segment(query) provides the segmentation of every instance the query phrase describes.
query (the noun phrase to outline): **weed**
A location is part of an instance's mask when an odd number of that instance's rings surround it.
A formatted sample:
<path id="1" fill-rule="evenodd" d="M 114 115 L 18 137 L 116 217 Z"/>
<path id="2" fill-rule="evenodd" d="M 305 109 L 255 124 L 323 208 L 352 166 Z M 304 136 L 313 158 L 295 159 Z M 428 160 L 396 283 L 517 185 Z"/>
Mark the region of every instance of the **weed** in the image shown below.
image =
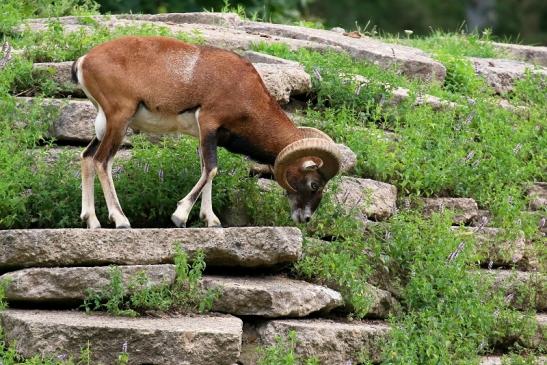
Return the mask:
<path id="1" fill-rule="evenodd" d="M 259 350 L 260 356 L 258 363 L 260 365 L 319 365 L 319 360 L 315 358 L 310 358 L 304 359 L 296 353 L 297 339 L 297 335 L 295 331 L 289 331 L 286 337 L 284 336 L 276 336 L 275 340 L 275 344 L 261 349 Z"/>
<path id="2" fill-rule="evenodd" d="M 211 310 L 215 301 L 221 293 L 217 290 L 203 290 L 200 283 L 205 266 L 205 257 L 203 251 L 197 251 L 190 264 L 187 255 L 178 244 L 175 248 L 175 281 L 173 285 L 166 283 L 152 284 L 144 271 L 138 273 L 124 280 L 120 267 L 112 266 L 109 271 L 110 281 L 105 287 L 98 291 L 88 290 L 83 306 L 87 312 L 95 310 L 103 310 L 115 316 L 137 316 L 150 310 L 204 313 Z"/>
<path id="3" fill-rule="evenodd" d="M 8 303 L 6 297 L 6 292 L 8 287 L 10 283 L 9 279 L 3 278 L 5 279 L 0 280 L 0 311 L 4 310 L 8 307 Z"/>

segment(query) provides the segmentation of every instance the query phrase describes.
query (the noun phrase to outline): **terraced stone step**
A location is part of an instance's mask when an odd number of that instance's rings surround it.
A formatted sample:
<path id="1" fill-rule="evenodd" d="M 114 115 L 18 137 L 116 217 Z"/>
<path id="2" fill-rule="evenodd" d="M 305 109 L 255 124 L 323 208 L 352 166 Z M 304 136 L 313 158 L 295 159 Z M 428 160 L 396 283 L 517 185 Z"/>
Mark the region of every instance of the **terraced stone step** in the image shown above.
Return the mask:
<path id="1" fill-rule="evenodd" d="M 487 266 L 524 266 L 528 268 L 528 263 L 525 256 L 526 250 L 526 242 L 524 233 L 520 232 L 514 237 L 505 237 L 505 231 L 499 228 L 483 227 L 453 227 L 454 231 L 464 239 L 468 237 L 474 238 L 476 242 L 474 249 L 482 265 Z"/>
<path id="2" fill-rule="evenodd" d="M 303 317 L 318 311 L 325 313 L 343 304 L 342 296 L 334 290 L 302 281 L 273 276 L 249 277 L 234 277 L 207 275 L 202 278 L 201 284 L 204 289 L 220 289 L 220 297 L 214 302 L 213 311 L 239 315 L 261 316 L 270 318 L 285 317 Z M 9 282 L 6 292 L 6 298 L 10 301 L 37 303 L 52 302 L 82 301 L 85 297 L 87 290 L 99 291 L 109 283 L 110 267 L 38 268 L 30 268 L 7 273 L 0 277 L 0 282 L 5 279 Z M 119 267 L 126 289 L 131 280 L 140 272 L 145 272 L 149 280 L 147 285 L 173 284 L 176 276 L 174 265 L 131 265 Z"/>
<path id="3" fill-rule="evenodd" d="M 92 266 L 112 264 L 123 265 L 172 263 L 177 243 L 191 256 L 198 250 L 204 250 L 207 264 L 215 266 L 265 267 L 297 261 L 302 251 L 302 238 L 300 230 L 290 227 L 246 227 L 240 228 L 137 229 L 62 229 L 8 230 L 0 231 L 0 270 L 10 270 L 29 267 L 74 266 Z"/>
<path id="4" fill-rule="evenodd" d="M 253 65 L 261 77 L 264 83 L 271 94 L 278 102 L 285 104 L 289 102 L 291 96 L 305 94 L 311 91 L 312 86 L 310 75 L 305 72 L 303 67 L 298 62 L 275 62 L 270 58 L 264 58 L 259 62 L 253 63 Z M 70 94 L 80 97 L 85 97 L 85 95 L 79 87 L 72 82 L 71 69 L 73 61 L 57 62 L 35 63 L 33 66 L 34 72 L 38 75 L 45 74 L 54 81 L 61 86 L 61 90 L 63 94 Z M 251 54 L 254 59 L 258 58 Z"/>
<path id="5" fill-rule="evenodd" d="M 473 66 L 477 74 L 484 77 L 489 85 L 493 87 L 497 94 L 505 94 L 513 90 L 514 85 L 517 80 L 524 78 L 527 72 L 529 72 L 543 79 L 547 79 L 547 68 L 519 61 L 502 59 L 468 57 Z"/>
<path id="6" fill-rule="evenodd" d="M 429 217 L 433 212 L 442 212 L 445 210 L 450 210 L 454 211 L 453 224 L 462 224 L 470 222 L 477 217 L 479 213 L 477 204 L 475 200 L 470 198 L 448 198 L 423 198 L 417 203 L 423 206 L 422 207 L 424 214 Z"/>
<path id="7" fill-rule="evenodd" d="M 278 336 L 286 337 L 290 331 L 295 331 L 297 336 L 296 353 L 304 357 L 317 357 L 321 364 L 341 364 L 358 363 L 359 354 L 366 355 L 374 362 L 379 362 L 382 351 L 382 344 L 387 338 L 389 334 L 389 326 L 383 321 L 357 321 L 347 322 L 323 319 L 305 319 L 301 320 L 271 320 L 256 325 L 244 323 L 242 353 L 239 361 L 244 365 L 257 365 L 256 350 L 257 346 L 269 346 L 274 345 Z"/>
<path id="8" fill-rule="evenodd" d="M 544 66 L 547 67 L 547 47 L 543 46 L 532 46 L 528 45 L 514 44 L 491 42 L 490 44 L 499 51 L 506 53 L 511 58 L 521 61 Z"/>
<path id="9" fill-rule="evenodd" d="M 10 309 L 0 313 L 0 322 L 8 344 L 15 340 L 17 352 L 26 358 L 37 354 L 54 357 L 62 356 L 78 358 L 82 349 L 90 345 L 92 364 L 114 364 L 123 348 L 127 348 L 130 364 L 165 364 L 188 365 L 233 364 L 240 355 L 242 327 L 242 321 L 236 317 L 215 315 L 207 316 L 177 316 L 161 318 L 131 318 L 100 315 L 88 315 L 82 312 L 58 311 L 17 310 Z"/>
<path id="10" fill-rule="evenodd" d="M 357 38 L 327 30 L 312 29 L 303 27 L 247 21 L 242 19 L 237 20 L 237 16 L 229 19 L 216 13 L 190 13 L 190 15 L 180 14 L 145 15 L 94 17 L 98 24 L 105 26 L 111 29 L 118 27 L 131 25 L 136 26 L 147 24 L 160 25 L 167 28 L 175 33 L 184 32 L 190 35 L 199 32 L 199 37 L 205 44 L 235 50 L 250 50 L 255 43 L 280 44 L 286 44 L 293 50 L 302 48 L 321 51 L 328 50 L 345 51 L 355 58 L 371 61 L 385 68 L 394 66 L 401 70 L 405 75 L 430 80 L 443 80 L 446 74 L 446 68 L 440 63 L 435 61 L 424 52 L 414 48 L 393 44 L 388 44 L 372 38 L 361 36 Z M 81 29 L 91 29 L 89 25 L 81 24 L 78 17 L 60 17 L 59 20 L 67 32 L 72 32 Z M 33 31 L 40 31 L 45 29 L 47 25 L 45 19 L 33 19 L 27 21 L 25 26 L 19 27 L 20 31 L 26 27 Z"/>
<path id="11" fill-rule="evenodd" d="M 479 365 L 502 365 L 504 364 L 501 356 L 487 356 L 482 358 Z M 536 365 L 543 365 L 547 364 L 547 357 L 545 356 L 539 356 L 533 364 Z"/>
<path id="12" fill-rule="evenodd" d="M 479 278 L 479 280 L 485 278 L 493 282 L 492 290 L 502 290 L 505 296 L 506 302 L 513 307 L 522 310 L 535 309 L 539 311 L 547 311 L 547 276 L 538 272 L 529 272 L 505 270 L 479 270 L 474 272 Z"/>

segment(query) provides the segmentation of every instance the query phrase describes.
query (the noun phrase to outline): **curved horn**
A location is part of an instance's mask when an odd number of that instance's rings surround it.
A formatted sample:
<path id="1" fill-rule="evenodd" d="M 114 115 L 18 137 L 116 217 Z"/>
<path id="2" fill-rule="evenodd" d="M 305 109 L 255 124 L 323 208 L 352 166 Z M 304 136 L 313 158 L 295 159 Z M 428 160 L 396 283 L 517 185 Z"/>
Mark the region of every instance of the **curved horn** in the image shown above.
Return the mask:
<path id="1" fill-rule="evenodd" d="M 297 127 L 300 132 L 303 138 L 322 138 L 334 143 L 330 136 L 318 129 L 309 127 Z"/>
<path id="2" fill-rule="evenodd" d="M 280 186 L 289 191 L 296 192 L 296 190 L 287 182 L 286 171 L 290 164 L 299 158 L 311 156 L 321 159 L 322 163 L 319 170 L 324 177 L 328 180 L 337 174 L 340 168 L 341 162 L 340 154 L 336 144 L 324 138 L 306 138 L 293 142 L 282 150 L 277 157 L 274 166 L 274 175 Z"/>

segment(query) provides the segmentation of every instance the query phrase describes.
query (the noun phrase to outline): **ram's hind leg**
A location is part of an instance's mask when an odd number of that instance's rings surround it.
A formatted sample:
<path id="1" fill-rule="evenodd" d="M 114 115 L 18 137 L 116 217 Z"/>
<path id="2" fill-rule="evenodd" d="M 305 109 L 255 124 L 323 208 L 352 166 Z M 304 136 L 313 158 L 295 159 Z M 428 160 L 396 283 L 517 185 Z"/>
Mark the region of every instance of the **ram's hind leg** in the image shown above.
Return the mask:
<path id="1" fill-rule="evenodd" d="M 82 200 L 82 208 L 80 218 L 86 222 L 88 228 L 92 229 L 101 227 L 100 223 L 96 217 L 94 201 L 94 187 L 95 169 L 93 161 L 93 157 L 100 143 L 98 139 L 95 136 L 90 143 L 82 153 L 81 156 Z"/>
<path id="2" fill-rule="evenodd" d="M 127 127 L 128 121 L 134 112 L 131 108 L 126 110 L 119 110 L 116 112 L 106 114 L 106 123 L 101 142 L 94 156 L 93 160 L 96 172 L 99 178 L 106 202 L 109 215 L 109 220 L 115 223 L 116 228 L 130 228 L 129 221 L 123 212 L 117 196 L 112 177 L 112 164 L 113 158 L 122 142 Z"/>

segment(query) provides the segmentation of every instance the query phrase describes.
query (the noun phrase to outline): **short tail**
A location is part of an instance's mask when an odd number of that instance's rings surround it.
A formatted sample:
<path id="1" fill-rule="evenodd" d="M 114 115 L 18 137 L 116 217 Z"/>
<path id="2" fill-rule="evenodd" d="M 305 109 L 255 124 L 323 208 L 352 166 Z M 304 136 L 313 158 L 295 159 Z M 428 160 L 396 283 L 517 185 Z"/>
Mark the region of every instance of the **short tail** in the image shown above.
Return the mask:
<path id="1" fill-rule="evenodd" d="M 78 67 L 78 63 L 79 59 L 78 59 L 74 61 L 71 68 L 71 76 L 72 80 L 75 84 L 79 84 L 78 75 L 77 77 Z"/>

